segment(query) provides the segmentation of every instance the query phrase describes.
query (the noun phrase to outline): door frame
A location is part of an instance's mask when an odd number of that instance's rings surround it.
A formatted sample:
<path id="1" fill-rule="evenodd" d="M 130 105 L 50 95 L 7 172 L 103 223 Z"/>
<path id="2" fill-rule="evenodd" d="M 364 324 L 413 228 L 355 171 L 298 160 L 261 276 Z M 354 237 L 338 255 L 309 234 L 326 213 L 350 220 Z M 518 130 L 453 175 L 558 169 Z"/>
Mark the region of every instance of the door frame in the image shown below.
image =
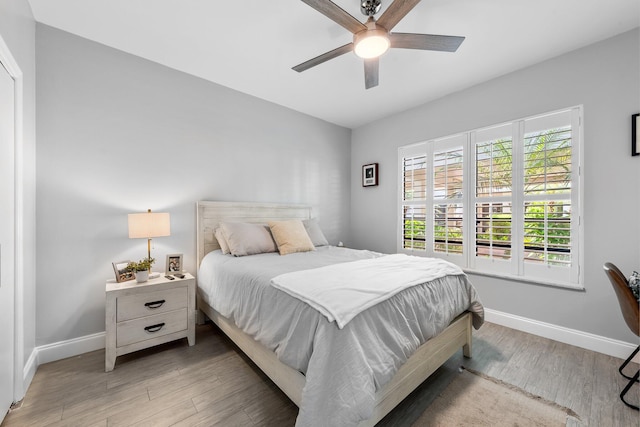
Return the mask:
<path id="1" fill-rule="evenodd" d="M 23 118 L 24 110 L 23 106 L 24 98 L 23 84 L 24 78 L 21 69 L 1 35 L 0 36 L 0 61 L 14 81 L 14 197 L 15 221 L 14 252 L 15 258 L 14 273 L 15 277 L 14 290 L 14 374 L 13 395 L 14 403 L 20 400 L 25 396 L 26 389 L 24 367 L 24 287 L 24 240 L 25 236 L 24 227 L 24 181 L 23 158 Z"/>

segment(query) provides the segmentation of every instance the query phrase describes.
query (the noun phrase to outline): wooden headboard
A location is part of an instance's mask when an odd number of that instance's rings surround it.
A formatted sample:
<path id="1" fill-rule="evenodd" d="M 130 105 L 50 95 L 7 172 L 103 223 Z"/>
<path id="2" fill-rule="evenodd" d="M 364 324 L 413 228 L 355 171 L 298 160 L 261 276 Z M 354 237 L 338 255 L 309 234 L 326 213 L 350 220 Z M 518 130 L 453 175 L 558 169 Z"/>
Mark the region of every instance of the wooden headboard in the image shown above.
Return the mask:
<path id="1" fill-rule="evenodd" d="M 257 223 L 266 223 L 271 220 L 303 219 L 311 219 L 311 207 L 306 205 L 290 205 L 244 202 L 198 201 L 197 206 L 197 266 L 199 267 L 202 258 L 209 252 L 220 248 L 214 234 L 215 229 L 221 221 Z"/>

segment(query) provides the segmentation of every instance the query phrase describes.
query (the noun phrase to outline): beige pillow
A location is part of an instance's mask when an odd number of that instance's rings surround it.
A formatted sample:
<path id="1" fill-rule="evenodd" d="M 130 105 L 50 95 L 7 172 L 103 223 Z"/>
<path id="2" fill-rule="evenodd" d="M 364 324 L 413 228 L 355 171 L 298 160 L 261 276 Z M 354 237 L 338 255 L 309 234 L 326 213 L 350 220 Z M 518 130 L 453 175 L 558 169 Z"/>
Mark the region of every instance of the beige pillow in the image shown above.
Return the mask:
<path id="1" fill-rule="evenodd" d="M 217 227 L 214 232 L 215 237 L 218 242 L 219 245 L 223 254 L 229 254 L 230 252 L 229 246 L 223 231 L 221 227 Z"/>
<path id="2" fill-rule="evenodd" d="M 220 224 L 229 247 L 230 253 L 235 256 L 241 256 L 273 252 L 278 250 L 268 226 L 262 224 L 244 223 L 224 222 Z"/>
<path id="3" fill-rule="evenodd" d="M 299 252 L 313 251 L 315 248 L 301 220 L 289 220 L 285 221 L 270 221 L 268 224 L 279 251 L 280 255 L 284 255 Z"/>

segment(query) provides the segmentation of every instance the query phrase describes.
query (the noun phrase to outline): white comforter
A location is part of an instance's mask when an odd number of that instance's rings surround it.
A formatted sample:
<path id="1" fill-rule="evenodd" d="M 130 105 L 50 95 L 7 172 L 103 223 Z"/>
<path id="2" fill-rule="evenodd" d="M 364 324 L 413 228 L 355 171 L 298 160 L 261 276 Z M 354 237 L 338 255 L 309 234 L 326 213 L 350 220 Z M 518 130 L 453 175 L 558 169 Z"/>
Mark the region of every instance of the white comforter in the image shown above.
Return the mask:
<path id="1" fill-rule="evenodd" d="M 271 279 L 282 274 L 322 267 L 333 264 L 379 257 L 384 255 L 368 251 L 357 251 L 344 248 L 320 247 L 317 251 L 280 256 L 276 253 L 255 255 L 236 258 L 214 250 L 203 259 L 198 275 L 199 292 L 210 306 L 275 353 L 281 361 L 307 375 L 296 426 L 353 426 L 372 415 L 376 390 L 386 383 L 421 344 L 442 331 L 458 315 L 468 309 L 474 314 L 474 325 L 477 329 L 483 323 L 483 309 L 475 290 L 464 275 L 446 276 L 410 287 L 361 312 L 341 329 L 314 308 L 276 288 L 270 284 Z"/>
<path id="2" fill-rule="evenodd" d="M 425 258 L 396 254 L 368 259 L 282 274 L 270 280 L 273 286 L 308 304 L 320 312 L 331 322 L 335 321 L 340 329 L 361 312 L 412 286 L 449 275 L 460 275 L 464 274 L 458 266 L 437 258 Z"/>

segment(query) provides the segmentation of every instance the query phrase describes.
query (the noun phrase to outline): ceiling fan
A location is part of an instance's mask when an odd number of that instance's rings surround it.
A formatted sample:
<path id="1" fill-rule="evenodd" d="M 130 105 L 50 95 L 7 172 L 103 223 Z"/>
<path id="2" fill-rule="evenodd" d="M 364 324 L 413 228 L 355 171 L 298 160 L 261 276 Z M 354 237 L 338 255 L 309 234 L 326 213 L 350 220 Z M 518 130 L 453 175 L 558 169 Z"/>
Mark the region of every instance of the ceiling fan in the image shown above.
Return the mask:
<path id="1" fill-rule="evenodd" d="M 381 0 L 360 0 L 361 13 L 368 17 L 366 23 L 362 23 L 330 0 L 302 0 L 302 1 L 353 33 L 353 42 L 347 44 L 332 50 L 293 67 L 294 71 L 301 72 L 351 51 L 355 52 L 358 56 L 364 59 L 365 81 L 366 90 L 378 85 L 379 65 L 379 57 L 390 48 L 398 48 L 455 52 L 466 37 L 408 33 L 394 33 L 390 32 L 421 0 L 395 0 L 377 20 L 373 17 L 381 8 Z"/>

